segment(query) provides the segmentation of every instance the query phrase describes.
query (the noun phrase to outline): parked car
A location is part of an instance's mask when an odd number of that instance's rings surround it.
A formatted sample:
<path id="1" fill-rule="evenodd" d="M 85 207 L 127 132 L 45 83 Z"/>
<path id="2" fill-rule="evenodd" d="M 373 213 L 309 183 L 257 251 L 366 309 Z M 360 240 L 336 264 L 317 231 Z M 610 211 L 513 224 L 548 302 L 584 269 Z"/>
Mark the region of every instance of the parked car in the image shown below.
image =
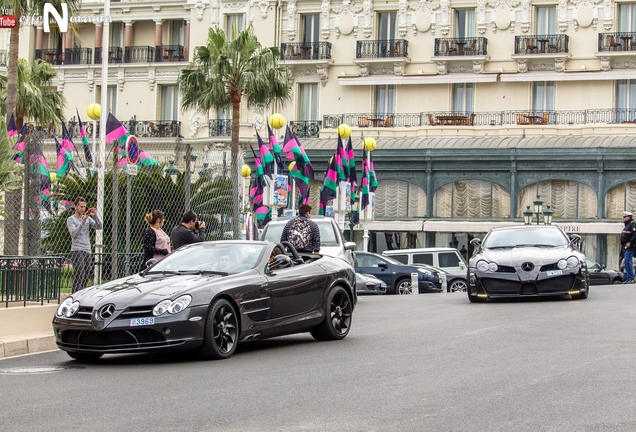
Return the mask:
<path id="1" fill-rule="evenodd" d="M 589 279 L 590 285 L 596 285 L 619 284 L 623 282 L 624 278 L 623 273 L 616 270 L 608 269 L 603 266 L 592 259 L 587 258 L 585 259 L 589 275 Z"/>
<path id="2" fill-rule="evenodd" d="M 61 303 L 52 321 L 57 346 L 73 358 L 80 360 L 96 360 L 104 354 L 166 351 L 192 349 L 205 358 L 222 359 L 232 356 L 239 342 L 309 331 L 317 340 L 342 340 L 349 332 L 354 306 L 355 274 L 352 267 L 342 259 L 324 256 L 300 254 L 287 242 L 285 254 L 271 255 L 276 244 L 269 242 L 241 241 L 217 241 L 185 245 L 141 273 L 75 292 Z"/>
<path id="3" fill-rule="evenodd" d="M 475 239 L 471 241 L 475 248 L 475 252 L 469 261 L 468 278 L 468 297 L 471 302 L 481 302 L 491 298 L 508 297 L 570 295 L 574 299 L 586 299 L 589 295 L 589 276 L 584 255 L 572 245 L 580 240 L 580 236 L 574 234 L 570 239 L 558 226 L 536 225 L 492 228 L 483 240 Z"/>
<path id="4" fill-rule="evenodd" d="M 446 271 L 447 292 L 465 292 L 467 287 L 466 280 L 466 272 L 467 266 L 462 256 L 457 249 L 438 247 L 436 248 L 421 248 L 411 249 L 389 250 L 382 252 L 382 255 L 389 256 L 405 264 L 417 265 L 424 264 Z"/>
<path id="5" fill-rule="evenodd" d="M 357 273 L 370 274 L 387 283 L 387 290 L 395 294 L 411 294 L 412 285 L 411 282 L 411 273 L 417 273 L 418 277 L 418 293 L 435 292 L 442 292 L 443 275 L 437 271 L 417 266 L 405 265 L 389 257 L 367 252 L 356 252 L 357 262 L 355 269 Z"/>
<path id="6" fill-rule="evenodd" d="M 387 286 L 387 284 L 383 281 L 370 274 L 356 273 L 356 288 L 357 294 L 385 294 Z"/>
<path id="7" fill-rule="evenodd" d="M 320 230 L 321 240 L 321 245 L 320 254 L 327 255 L 344 259 L 353 267 L 355 262 L 352 250 L 355 250 L 356 242 L 346 242 L 340 229 L 333 218 L 321 216 L 315 216 L 311 215 L 311 220 L 317 223 Z M 291 218 L 279 218 L 275 221 L 270 221 L 264 228 L 261 234 L 260 241 L 280 242 L 283 229 L 286 224 Z"/>

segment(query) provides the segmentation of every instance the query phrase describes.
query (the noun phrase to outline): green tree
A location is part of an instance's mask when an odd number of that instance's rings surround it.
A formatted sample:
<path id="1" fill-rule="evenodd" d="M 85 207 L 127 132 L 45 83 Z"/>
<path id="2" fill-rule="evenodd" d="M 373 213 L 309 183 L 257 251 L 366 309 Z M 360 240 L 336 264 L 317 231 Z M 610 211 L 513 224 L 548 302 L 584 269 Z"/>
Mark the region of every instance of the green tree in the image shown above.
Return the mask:
<path id="1" fill-rule="evenodd" d="M 6 192 L 18 190 L 22 187 L 22 180 L 21 176 L 23 165 L 17 164 L 13 161 L 13 153 L 12 148 L 16 140 L 8 137 L 7 134 L 7 130 L 4 118 L 0 117 L 0 192 Z M 9 216 L 4 211 L 4 201 L 0 198 L 0 215 L 6 218 Z"/>
<path id="2" fill-rule="evenodd" d="M 19 131 L 26 119 L 32 121 L 41 126 L 47 126 L 53 123 L 58 123 L 62 120 L 65 101 L 64 96 L 50 87 L 52 80 L 56 75 L 55 69 L 48 63 L 38 60 L 30 63 L 21 58 L 17 63 L 19 91 L 17 93 L 17 104 L 15 108 L 16 126 Z M 4 248 L 4 253 L 8 255 L 18 255 L 20 228 L 20 213 L 22 206 L 22 196 L 21 191 L 7 192 L 7 211 L 8 215 L 5 221 L 4 234 L 5 241 Z M 8 100 L 9 86 L 10 77 L 6 75 L 0 75 L 0 100 Z M 8 105 L 0 104 L 0 114 L 10 113 Z M 29 147 L 29 137 L 27 136 L 25 143 L 25 149 L 28 154 Z M 28 163 L 28 158 L 25 158 L 25 163 Z"/>
<path id="3" fill-rule="evenodd" d="M 280 52 L 277 47 L 263 47 L 258 41 L 251 26 L 236 35 L 235 30 L 231 42 L 222 29 L 210 28 L 206 45 L 195 48 L 195 58 L 189 68 L 182 71 L 178 81 L 182 100 L 182 109 L 194 109 L 207 113 L 212 109 L 221 110 L 232 107 L 231 146 L 231 167 L 232 201 L 232 230 L 234 239 L 240 238 L 239 213 L 240 209 L 238 156 L 239 152 L 240 111 L 242 102 L 246 102 L 248 108 L 262 109 L 274 102 L 284 103 L 292 96 L 285 67 L 279 64 Z"/>

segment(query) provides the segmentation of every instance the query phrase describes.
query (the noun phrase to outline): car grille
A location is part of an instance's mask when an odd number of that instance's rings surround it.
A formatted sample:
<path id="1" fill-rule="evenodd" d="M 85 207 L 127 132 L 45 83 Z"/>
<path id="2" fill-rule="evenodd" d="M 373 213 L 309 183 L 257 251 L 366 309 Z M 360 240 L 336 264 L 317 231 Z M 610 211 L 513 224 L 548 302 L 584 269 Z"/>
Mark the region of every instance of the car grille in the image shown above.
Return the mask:
<path id="1" fill-rule="evenodd" d="M 77 313 L 72 318 L 74 319 L 86 321 L 90 321 L 91 319 L 93 308 L 91 307 L 80 307 Z"/>
<path id="2" fill-rule="evenodd" d="M 514 267 L 498 265 L 497 271 L 495 272 L 504 273 L 516 273 L 516 271 Z"/>
<path id="3" fill-rule="evenodd" d="M 549 294 L 563 294 L 568 292 L 574 284 L 576 276 L 571 274 L 557 277 L 531 282 L 526 282 L 506 280 L 491 278 L 481 278 L 482 285 L 488 294 L 493 296 L 502 295 L 526 295 Z"/>
<path id="4" fill-rule="evenodd" d="M 101 348 L 105 349 L 112 348 L 125 349 L 142 348 L 165 345 L 165 338 L 160 332 L 150 329 L 131 329 L 127 330 L 105 331 L 102 332 L 75 330 L 67 330 L 62 333 L 62 346 L 71 348 L 96 349 Z"/>
<path id="5" fill-rule="evenodd" d="M 542 266 L 540 270 L 541 272 L 554 270 L 558 270 L 556 263 L 550 263 L 552 264 L 547 264 Z"/>
<path id="6" fill-rule="evenodd" d="M 126 319 L 151 316 L 154 306 L 142 306 L 130 307 L 124 310 L 118 317 L 118 319 Z"/>

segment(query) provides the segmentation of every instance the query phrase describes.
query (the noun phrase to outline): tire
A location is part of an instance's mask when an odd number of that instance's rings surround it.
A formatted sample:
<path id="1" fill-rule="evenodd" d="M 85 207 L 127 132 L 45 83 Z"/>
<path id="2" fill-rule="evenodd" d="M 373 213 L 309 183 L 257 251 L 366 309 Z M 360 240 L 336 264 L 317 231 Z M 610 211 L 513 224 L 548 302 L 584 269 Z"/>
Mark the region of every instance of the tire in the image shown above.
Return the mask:
<path id="1" fill-rule="evenodd" d="M 613 284 L 622 284 L 622 281 L 618 278 L 617 278 L 613 280 L 612 283 Z"/>
<path id="2" fill-rule="evenodd" d="M 467 290 L 467 285 L 465 280 L 461 279 L 456 279 L 450 284 L 449 288 L 449 292 L 466 292 Z"/>
<path id="3" fill-rule="evenodd" d="M 85 362 L 94 362 L 100 359 L 103 355 L 102 353 L 98 353 L 78 352 L 67 352 L 68 355 L 72 358 L 78 361 Z"/>
<path id="4" fill-rule="evenodd" d="M 412 284 L 410 280 L 411 279 L 401 279 L 396 282 L 395 289 L 395 294 L 400 295 L 405 295 L 412 294 Z"/>
<path id="5" fill-rule="evenodd" d="M 217 299 L 212 305 L 208 312 L 204 333 L 203 345 L 200 348 L 200 355 L 205 359 L 213 359 L 213 360 L 229 358 L 235 351 L 238 343 L 239 332 L 238 319 L 235 309 L 230 302 L 224 299 Z"/>
<path id="6" fill-rule="evenodd" d="M 322 323 L 309 332 L 315 339 L 320 341 L 335 340 L 339 340 L 345 338 L 349 332 L 352 320 L 352 315 L 353 305 L 348 292 L 340 286 L 336 286 L 329 293 L 325 307 L 325 317 Z"/>
<path id="7" fill-rule="evenodd" d="M 571 297 L 573 300 L 577 300 L 586 299 L 589 297 L 589 282 L 590 281 L 586 280 L 586 286 L 584 291 L 579 293 L 580 294 L 572 294 Z"/>

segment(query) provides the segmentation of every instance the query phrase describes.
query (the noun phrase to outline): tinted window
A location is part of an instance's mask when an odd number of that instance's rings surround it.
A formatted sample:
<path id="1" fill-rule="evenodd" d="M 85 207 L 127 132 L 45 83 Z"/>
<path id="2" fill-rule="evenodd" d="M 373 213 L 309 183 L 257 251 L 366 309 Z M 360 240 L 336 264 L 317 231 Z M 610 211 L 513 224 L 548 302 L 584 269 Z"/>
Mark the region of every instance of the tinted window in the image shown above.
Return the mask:
<path id="1" fill-rule="evenodd" d="M 408 264 L 408 255 L 393 255 L 393 253 L 390 257 L 398 261 L 403 264 Z"/>
<path id="2" fill-rule="evenodd" d="M 438 256 L 439 262 L 439 267 L 459 267 L 460 263 L 460 259 L 455 252 L 440 252 Z"/>
<path id="3" fill-rule="evenodd" d="M 413 261 L 414 263 L 423 264 L 433 265 L 433 255 L 429 253 L 425 254 L 413 254 Z"/>
<path id="4" fill-rule="evenodd" d="M 358 266 L 361 267 L 379 267 L 379 263 L 384 262 L 383 260 L 373 255 L 366 255 L 358 254 L 357 256 L 358 262 Z"/>

